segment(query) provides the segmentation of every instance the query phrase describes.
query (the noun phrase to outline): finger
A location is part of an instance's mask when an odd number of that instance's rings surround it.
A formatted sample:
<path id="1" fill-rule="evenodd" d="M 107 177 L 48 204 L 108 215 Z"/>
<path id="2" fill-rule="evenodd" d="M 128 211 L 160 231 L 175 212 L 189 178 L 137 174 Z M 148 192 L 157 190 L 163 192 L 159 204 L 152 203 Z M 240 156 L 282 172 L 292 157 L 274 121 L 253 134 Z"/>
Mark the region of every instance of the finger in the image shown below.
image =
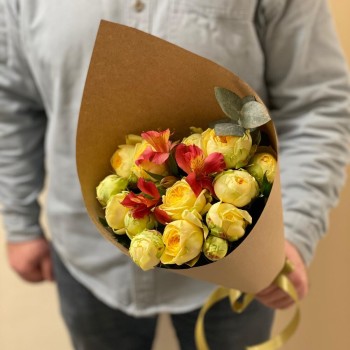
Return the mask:
<path id="1" fill-rule="evenodd" d="M 261 291 L 257 294 L 255 295 L 258 297 L 263 297 L 273 294 L 277 292 L 277 290 L 281 290 L 276 285 L 272 285 L 268 287 L 262 291 Z"/>
<path id="2" fill-rule="evenodd" d="M 53 270 L 52 265 L 52 261 L 50 256 L 49 255 L 44 258 L 43 259 L 41 263 L 41 272 L 44 280 L 50 281 L 54 281 Z"/>
<path id="3" fill-rule="evenodd" d="M 29 269 L 23 270 L 17 270 L 17 272 L 21 278 L 28 282 L 40 282 L 44 279 L 43 278 L 40 267 L 38 266 L 36 266 Z"/>
<path id="4" fill-rule="evenodd" d="M 258 299 L 258 301 L 267 306 L 271 308 L 278 309 L 282 309 L 290 306 L 294 304 L 294 300 L 290 297 L 287 295 L 280 296 L 282 297 L 271 299 Z"/>

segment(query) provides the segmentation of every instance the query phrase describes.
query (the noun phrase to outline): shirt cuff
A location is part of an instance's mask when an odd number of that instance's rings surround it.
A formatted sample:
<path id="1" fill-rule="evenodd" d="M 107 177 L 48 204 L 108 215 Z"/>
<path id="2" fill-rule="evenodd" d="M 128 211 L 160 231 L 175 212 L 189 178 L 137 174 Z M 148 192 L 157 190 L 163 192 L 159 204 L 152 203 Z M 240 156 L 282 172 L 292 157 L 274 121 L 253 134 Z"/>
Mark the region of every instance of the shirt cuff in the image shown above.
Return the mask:
<path id="1" fill-rule="evenodd" d="M 13 243 L 22 242 L 32 240 L 44 236 L 42 228 L 36 217 L 31 216 L 8 214 L 3 216 L 3 220 L 4 224 L 6 241 Z"/>
<path id="2" fill-rule="evenodd" d="M 323 232 L 314 224 L 310 218 L 302 214 L 298 213 L 289 213 L 285 215 L 284 221 L 285 231 L 285 238 L 296 247 L 300 254 L 306 265 L 309 266 L 313 258 L 317 244 L 320 239 L 323 235 Z"/>

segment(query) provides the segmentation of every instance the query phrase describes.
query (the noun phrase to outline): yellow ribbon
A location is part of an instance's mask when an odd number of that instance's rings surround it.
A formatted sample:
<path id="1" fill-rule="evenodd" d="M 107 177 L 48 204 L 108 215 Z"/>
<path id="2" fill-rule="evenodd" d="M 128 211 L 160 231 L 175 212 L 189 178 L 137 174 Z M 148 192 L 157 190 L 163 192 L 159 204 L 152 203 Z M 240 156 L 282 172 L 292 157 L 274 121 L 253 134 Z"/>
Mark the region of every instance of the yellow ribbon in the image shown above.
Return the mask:
<path id="1" fill-rule="evenodd" d="M 243 293 L 238 290 L 220 287 L 214 291 L 203 306 L 197 319 L 195 330 L 195 338 L 197 350 L 210 350 L 206 340 L 204 329 L 204 320 L 206 312 L 215 304 L 224 298 L 229 297 L 233 311 L 239 313 L 243 312 L 254 299 L 254 294 Z M 300 320 L 300 316 L 299 301 L 297 293 L 293 285 L 287 276 L 293 269 L 291 264 L 287 259 L 285 265 L 281 273 L 276 278 L 273 283 L 290 296 L 294 301 L 296 305 L 295 312 L 292 319 L 289 323 L 279 334 L 264 342 L 256 345 L 246 347 L 246 350 L 277 350 L 293 335 L 297 328 Z"/>

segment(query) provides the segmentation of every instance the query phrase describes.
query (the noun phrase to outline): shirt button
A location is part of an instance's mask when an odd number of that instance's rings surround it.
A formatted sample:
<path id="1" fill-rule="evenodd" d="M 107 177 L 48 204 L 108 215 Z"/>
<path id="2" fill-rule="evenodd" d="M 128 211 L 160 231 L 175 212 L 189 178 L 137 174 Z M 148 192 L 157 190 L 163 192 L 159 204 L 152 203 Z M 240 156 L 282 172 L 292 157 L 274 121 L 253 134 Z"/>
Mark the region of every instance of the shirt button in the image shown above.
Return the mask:
<path id="1" fill-rule="evenodd" d="M 140 12 L 144 10 L 145 6 L 145 4 L 140 0 L 136 0 L 136 2 L 134 6 L 134 7 L 136 11 L 136 12 Z"/>

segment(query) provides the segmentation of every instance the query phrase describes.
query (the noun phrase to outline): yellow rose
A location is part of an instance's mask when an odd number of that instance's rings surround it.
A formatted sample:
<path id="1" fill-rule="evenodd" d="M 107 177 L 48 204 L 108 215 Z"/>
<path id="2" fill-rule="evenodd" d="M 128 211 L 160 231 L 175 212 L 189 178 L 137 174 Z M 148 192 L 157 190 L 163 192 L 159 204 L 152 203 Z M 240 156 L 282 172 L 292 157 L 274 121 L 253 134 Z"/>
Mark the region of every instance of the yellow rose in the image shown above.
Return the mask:
<path id="1" fill-rule="evenodd" d="M 175 264 L 180 265 L 189 262 L 198 256 L 201 252 L 204 239 L 204 232 L 202 228 L 186 220 L 176 220 L 166 225 L 163 234 L 163 241 L 165 245 L 165 249 L 160 259 L 163 264 Z"/>
<path id="2" fill-rule="evenodd" d="M 111 197 L 107 204 L 105 212 L 105 216 L 107 223 L 113 230 L 117 234 L 123 234 L 126 232 L 124 222 L 125 215 L 129 212 L 130 209 L 122 205 L 121 203 L 129 192 L 125 191 L 117 194 Z"/>
<path id="3" fill-rule="evenodd" d="M 242 137 L 236 136 L 217 136 L 214 129 L 209 128 L 202 133 L 202 141 L 203 149 L 206 155 L 216 152 L 221 153 L 224 157 L 225 163 L 228 168 L 239 168 L 247 164 L 249 159 L 250 152 L 252 145 L 252 140 L 248 129 Z"/>
<path id="4" fill-rule="evenodd" d="M 131 239 L 138 234 L 143 231 L 147 229 L 153 229 L 156 223 L 153 214 L 147 215 L 139 219 L 135 219 L 132 215 L 133 214 L 129 211 L 125 216 L 124 220 L 124 224 L 126 231 L 126 233 L 130 239 Z"/>
<path id="5" fill-rule="evenodd" d="M 156 164 L 150 161 L 146 160 L 141 163 L 143 164 L 137 165 L 135 162 L 142 154 L 146 149 L 147 147 L 151 147 L 153 149 L 147 141 L 143 140 L 142 143 L 138 143 L 135 147 L 135 151 L 133 155 L 131 171 L 139 178 L 141 177 L 148 180 L 154 180 L 147 172 L 159 175 L 164 176 L 168 175 L 168 171 L 166 165 L 167 164 Z"/>
<path id="6" fill-rule="evenodd" d="M 223 202 L 230 203 L 238 207 L 242 207 L 250 203 L 252 199 L 258 196 L 259 190 L 258 184 L 254 177 L 250 175 L 247 171 L 241 170 L 228 170 L 223 172 L 216 176 L 213 183 L 214 191 L 217 197 Z"/>
<path id="7" fill-rule="evenodd" d="M 104 206 L 106 206 L 108 201 L 112 196 L 125 190 L 129 182 L 125 179 L 116 175 L 109 175 L 103 179 L 97 187 L 96 190 L 97 198 L 100 203 Z"/>
<path id="8" fill-rule="evenodd" d="M 174 185 L 167 189 L 165 195 L 162 196 L 162 200 L 163 204 L 160 205 L 160 209 L 164 210 L 170 217 L 173 220 L 181 219 L 184 210 L 190 210 L 195 209 L 198 213 L 202 214 L 207 211 L 208 206 L 206 194 L 207 190 L 203 190 L 197 198 L 187 181 L 183 179 L 176 182 Z"/>
<path id="9" fill-rule="evenodd" d="M 276 171 L 277 162 L 275 158 L 272 154 L 265 152 L 261 153 L 256 153 L 250 160 L 246 169 L 258 182 L 260 186 L 262 184 L 264 175 L 266 175 L 266 178 L 269 183 L 273 183 Z"/>
<path id="10" fill-rule="evenodd" d="M 194 133 L 187 137 L 182 140 L 182 143 L 188 146 L 193 145 L 194 145 L 200 148 L 201 149 L 203 149 L 202 140 L 202 135 L 199 133 Z"/>
<path id="11" fill-rule="evenodd" d="M 154 230 L 145 230 L 135 236 L 131 241 L 129 252 L 131 257 L 135 263 L 145 271 L 154 268 L 154 266 L 158 265 L 160 261 L 160 258 L 164 250 L 164 244 L 162 240 L 162 235 L 158 231 Z"/>
<path id="12" fill-rule="evenodd" d="M 211 235 L 222 238 L 227 240 L 231 242 L 236 240 L 240 238 L 244 235 L 246 226 L 252 223 L 252 218 L 248 212 L 237 208 L 233 205 L 228 203 L 224 203 L 218 202 L 211 206 L 207 214 L 206 219 L 207 224 Z"/>
<path id="13" fill-rule="evenodd" d="M 112 156 L 111 160 L 110 160 L 112 168 L 115 170 L 116 174 L 120 176 L 120 177 L 127 178 L 131 175 L 131 168 L 133 164 L 133 158 L 135 150 L 135 145 L 132 145 L 126 144 L 124 145 L 119 145 L 118 148 Z"/>

